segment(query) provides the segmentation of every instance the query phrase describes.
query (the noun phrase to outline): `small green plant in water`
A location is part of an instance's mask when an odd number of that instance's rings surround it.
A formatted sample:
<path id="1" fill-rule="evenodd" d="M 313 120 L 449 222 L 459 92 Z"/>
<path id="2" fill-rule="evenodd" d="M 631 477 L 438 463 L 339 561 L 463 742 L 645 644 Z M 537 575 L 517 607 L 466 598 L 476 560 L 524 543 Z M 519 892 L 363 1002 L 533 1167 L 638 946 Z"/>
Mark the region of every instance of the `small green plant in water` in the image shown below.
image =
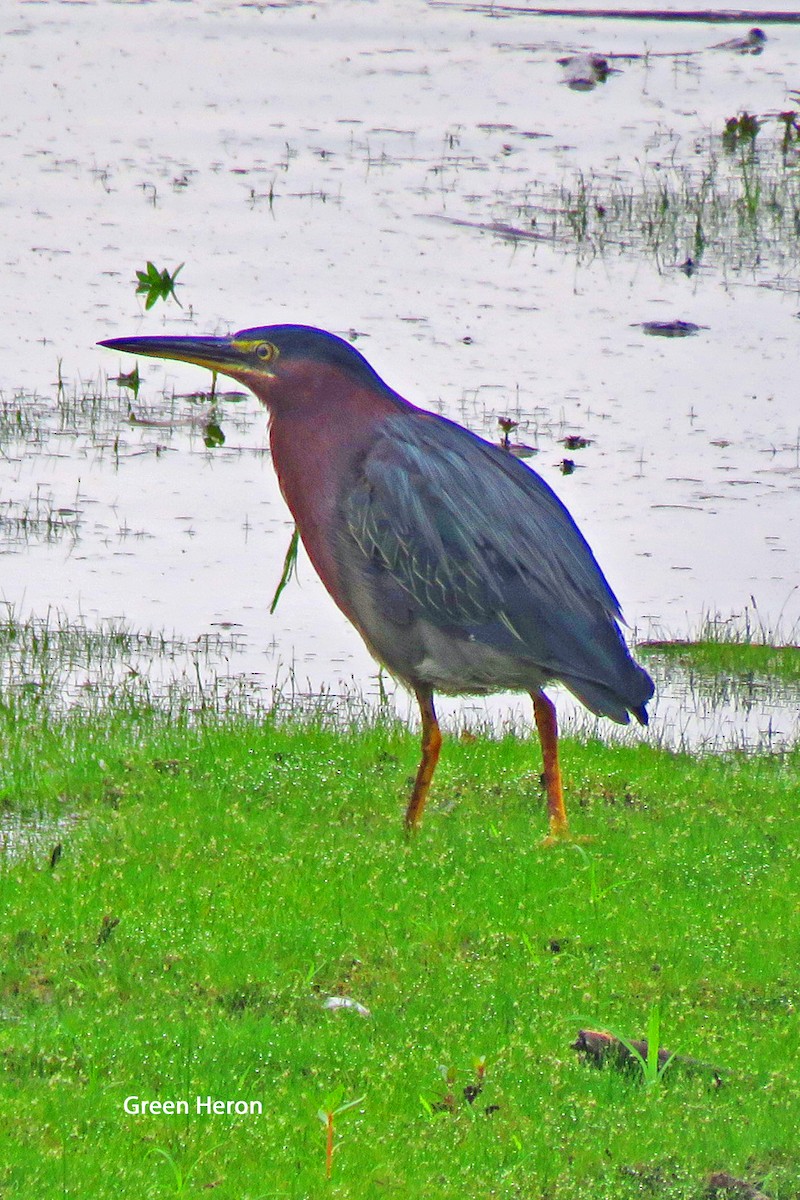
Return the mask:
<path id="1" fill-rule="evenodd" d="M 785 159 L 792 147 L 797 145 L 800 140 L 800 114 L 796 109 L 778 113 L 778 121 L 783 127 L 781 138 L 781 152 Z"/>
<path id="2" fill-rule="evenodd" d="M 753 148 L 755 140 L 761 126 L 759 118 L 745 111 L 736 116 L 727 119 L 722 136 L 722 142 L 725 150 L 732 153 L 738 149 Z"/>
<path id="3" fill-rule="evenodd" d="M 135 400 L 138 396 L 141 381 L 137 363 L 131 372 L 125 373 L 121 373 L 112 380 L 120 387 L 130 389 L 133 393 Z"/>
<path id="4" fill-rule="evenodd" d="M 158 300 L 174 299 L 179 306 L 181 306 L 175 291 L 177 277 L 185 264 L 181 263 L 171 274 L 166 267 L 159 272 L 152 261 L 148 261 L 144 271 L 136 271 L 138 284 L 136 290 L 137 295 L 141 294 L 145 296 L 145 309 L 150 310 Z"/>

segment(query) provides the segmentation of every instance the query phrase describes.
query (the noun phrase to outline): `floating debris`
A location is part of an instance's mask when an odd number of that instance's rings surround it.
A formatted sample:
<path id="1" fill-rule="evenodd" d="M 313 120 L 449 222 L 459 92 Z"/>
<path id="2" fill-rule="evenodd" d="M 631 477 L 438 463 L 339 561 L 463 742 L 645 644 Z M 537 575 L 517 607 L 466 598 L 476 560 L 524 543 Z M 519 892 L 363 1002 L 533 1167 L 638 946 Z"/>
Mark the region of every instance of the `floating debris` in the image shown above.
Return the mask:
<path id="1" fill-rule="evenodd" d="M 651 321 L 639 323 L 633 323 L 632 327 L 640 327 L 647 335 L 665 337 L 685 337 L 693 335 L 702 330 L 708 329 L 709 327 L 682 320 L 675 320 L 671 321 Z"/>
<path id="2" fill-rule="evenodd" d="M 353 1010 L 363 1017 L 371 1017 L 371 1010 L 350 997 L 332 996 L 326 999 L 323 1004 L 323 1009 L 337 1011 L 335 1010 L 346 1009 Z"/>
<path id="3" fill-rule="evenodd" d="M 707 1187 L 709 1196 L 716 1197 L 721 1193 L 726 1194 L 734 1200 L 769 1200 L 768 1195 L 755 1186 L 726 1172 L 718 1172 L 708 1176 Z"/>
<path id="4" fill-rule="evenodd" d="M 499 221 L 491 221 L 485 222 L 468 220 L 437 213 L 420 213 L 419 216 L 431 220 L 442 221 L 448 224 L 460 227 L 476 229 L 482 232 L 489 232 L 504 240 L 512 242 L 523 241 L 537 241 L 553 243 L 554 239 L 551 233 L 544 233 L 532 228 L 526 228 Z"/>
<path id="5" fill-rule="evenodd" d="M 145 310 L 151 309 L 158 300 L 174 299 L 180 308 L 182 306 L 175 291 L 177 276 L 186 264 L 182 263 L 171 273 L 166 267 L 159 271 L 152 261 L 148 261 L 144 271 L 136 270 L 137 281 L 136 294 L 145 295 Z"/>
<path id="6" fill-rule="evenodd" d="M 563 71 L 563 82 L 573 90 L 586 91 L 594 89 L 598 83 L 604 83 L 610 74 L 620 72 L 615 68 L 610 66 L 607 58 L 594 52 L 563 57 L 557 60 Z"/>
<path id="7" fill-rule="evenodd" d="M 570 475 L 581 466 L 581 465 L 574 462 L 574 460 L 568 458 L 564 458 L 560 462 L 556 464 L 563 475 Z"/>
<path id="8" fill-rule="evenodd" d="M 132 371 L 127 373 L 121 372 L 117 377 L 111 377 L 111 381 L 115 383 L 122 388 L 127 388 L 133 391 L 134 397 L 138 399 L 138 394 L 141 382 L 137 364 Z"/>
<path id="9" fill-rule="evenodd" d="M 694 275 L 699 268 L 699 264 L 689 255 L 683 263 L 677 264 L 676 269 L 680 271 L 690 278 Z"/>
<path id="10" fill-rule="evenodd" d="M 501 430 L 500 447 L 515 457 L 523 459 L 538 453 L 538 448 L 522 443 L 512 443 L 510 439 L 510 433 L 518 427 L 520 423 L 508 417 L 502 417 L 498 419 L 498 424 Z"/>

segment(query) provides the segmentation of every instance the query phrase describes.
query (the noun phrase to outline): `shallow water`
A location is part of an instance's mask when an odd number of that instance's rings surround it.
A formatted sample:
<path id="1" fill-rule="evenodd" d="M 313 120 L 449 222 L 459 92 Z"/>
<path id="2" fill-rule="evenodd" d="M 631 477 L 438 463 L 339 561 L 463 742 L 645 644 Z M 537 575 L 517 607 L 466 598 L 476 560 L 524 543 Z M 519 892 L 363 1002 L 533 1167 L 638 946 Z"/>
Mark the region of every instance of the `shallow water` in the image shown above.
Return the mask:
<path id="1" fill-rule="evenodd" d="M 36 858 L 41 864 L 44 870 L 49 862 L 54 868 L 62 854 L 61 842 L 68 839 L 79 818 L 74 814 L 56 816 L 40 814 L 31 816 L 8 812 L 3 812 L 0 816 L 0 863 L 7 865 L 14 860 L 26 858 Z"/>
<path id="2" fill-rule="evenodd" d="M 638 636 L 689 635 L 705 613 L 757 612 L 765 625 L 796 636 L 800 615 L 796 549 L 800 541 L 800 418 L 796 401 L 798 280 L 797 240 L 765 220 L 755 229 L 722 220 L 693 275 L 676 269 L 695 248 L 684 228 L 653 243 L 598 214 L 645 202 L 656 182 L 692 187 L 713 158 L 719 194 L 740 182 L 718 136 L 732 114 L 784 112 L 800 75 L 798 26 L 770 24 L 764 54 L 754 57 L 704 49 L 743 28 L 696 23 L 543 19 L 392 0 L 247 5 L 154 3 L 25 3 L 4 12 L 0 59 L 12 110 L 0 135 L 5 168 L 0 193 L 0 247 L 6 275 L 0 327 L 2 599 L 21 617 L 56 611 L 89 624 L 123 616 L 133 628 L 172 630 L 186 640 L 222 630 L 240 634 L 234 667 L 268 684 L 289 674 L 304 691 L 350 685 L 375 695 L 375 668 L 357 636 L 330 603 L 306 560 L 272 618 L 267 611 L 292 529 L 265 451 L 265 421 L 254 398 L 219 406 L 226 445 L 209 452 L 202 442 L 204 404 L 171 397 L 209 386 L 200 369 L 144 361 L 135 414 L 158 424 L 128 424 L 128 395 L 105 381 L 133 365 L 94 346 L 99 338 L 140 333 L 216 332 L 291 319 L 350 334 L 392 387 L 495 438 L 499 415 L 520 420 L 519 439 L 539 448 L 533 464 L 566 502 L 589 539 Z M 619 72 L 588 93 L 566 87 L 557 58 L 586 51 L 610 55 Z M 147 260 L 181 271 L 179 299 L 144 312 L 133 280 Z M 561 188 L 586 201 L 587 237 L 553 216 Z M 685 726 L 685 699 L 669 701 L 668 689 L 656 708 L 655 733 Z M 679 319 L 706 327 L 687 338 L 649 337 L 640 323 Z M 773 178 L 779 126 L 773 117 L 760 131 L 763 179 Z M 561 475 L 565 434 L 589 438 L 571 475 Z"/>

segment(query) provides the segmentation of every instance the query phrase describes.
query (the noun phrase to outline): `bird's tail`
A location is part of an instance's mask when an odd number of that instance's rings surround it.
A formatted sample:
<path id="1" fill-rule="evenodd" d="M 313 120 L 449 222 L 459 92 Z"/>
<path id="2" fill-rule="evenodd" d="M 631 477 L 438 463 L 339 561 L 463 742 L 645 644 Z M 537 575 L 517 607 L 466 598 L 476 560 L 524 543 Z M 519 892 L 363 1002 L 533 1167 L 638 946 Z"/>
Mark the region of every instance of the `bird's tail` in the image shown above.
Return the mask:
<path id="1" fill-rule="evenodd" d="M 648 722 L 647 704 L 652 697 L 655 689 L 650 675 L 630 658 L 623 678 L 611 685 L 581 678 L 559 675 L 560 680 L 588 710 L 599 716 L 605 716 L 620 724 L 628 724 L 631 713 L 641 725 L 646 726 Z"/>

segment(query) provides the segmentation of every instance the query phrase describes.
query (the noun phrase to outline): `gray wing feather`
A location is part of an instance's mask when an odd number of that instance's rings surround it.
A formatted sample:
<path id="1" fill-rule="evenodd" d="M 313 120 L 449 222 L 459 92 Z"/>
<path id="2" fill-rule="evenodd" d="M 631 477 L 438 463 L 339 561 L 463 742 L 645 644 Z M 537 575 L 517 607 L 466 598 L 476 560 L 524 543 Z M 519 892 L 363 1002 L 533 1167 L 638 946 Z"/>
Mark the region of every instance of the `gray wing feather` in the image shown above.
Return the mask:
<path id="1" fill-rule="evenodd" d="M 531 661 L 556 679 L 594 681 L 603 687 L 624 683 L 629 668 L 643 676 L 629 657 L 616 623 L 621 617 L 619 605 L 586 542 L 564 506 L 540 477 L 512 456 L 445 419 L 421 412 L 388 418 L 362 461 L 343 503 L 348 531 L 372 570 L 389 576 L 419 615 L 441 627 Z M 643 703 L 635 695 L 631 706 Z"/>

